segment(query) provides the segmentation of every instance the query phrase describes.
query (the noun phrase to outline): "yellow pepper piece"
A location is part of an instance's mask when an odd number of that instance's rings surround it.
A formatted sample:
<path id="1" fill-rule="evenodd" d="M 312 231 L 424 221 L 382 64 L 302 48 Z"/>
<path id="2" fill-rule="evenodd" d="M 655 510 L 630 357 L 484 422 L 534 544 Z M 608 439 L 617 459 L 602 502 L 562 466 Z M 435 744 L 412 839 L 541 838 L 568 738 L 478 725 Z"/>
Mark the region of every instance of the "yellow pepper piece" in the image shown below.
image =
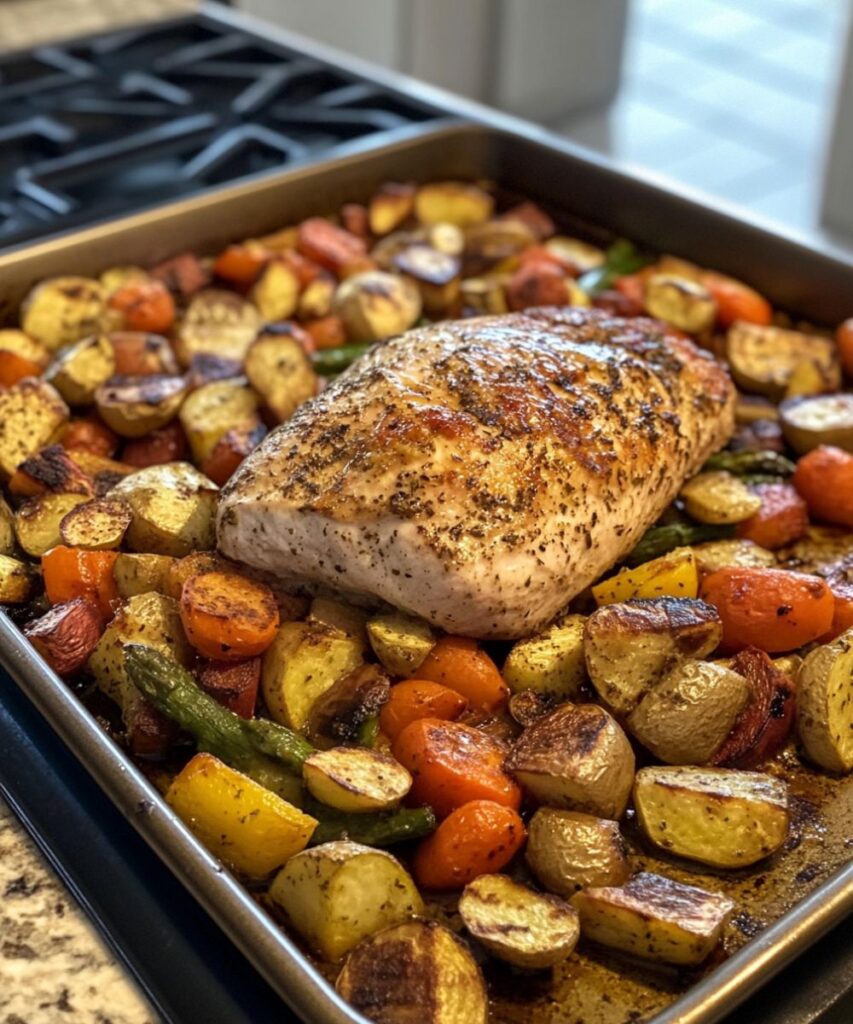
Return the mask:
<path id="1" fill-rule="evenodd" d="M 667 597 L 697 598 L 699 579 L 694 550 L 689 547 L 682 547 L 634 568 L 627 568 L 592 588 L 593 596 L 598 606 L 631 600 Z"/>
<path id="2" fill-rule="evenodd" d="M 173 781 L 166 794 L 166 800 L 200 841 L 225 864 L 245 876 L 262 879 L 305 848 L 318 822 L 280 797 L 207 753 L 196 754 Z"/>

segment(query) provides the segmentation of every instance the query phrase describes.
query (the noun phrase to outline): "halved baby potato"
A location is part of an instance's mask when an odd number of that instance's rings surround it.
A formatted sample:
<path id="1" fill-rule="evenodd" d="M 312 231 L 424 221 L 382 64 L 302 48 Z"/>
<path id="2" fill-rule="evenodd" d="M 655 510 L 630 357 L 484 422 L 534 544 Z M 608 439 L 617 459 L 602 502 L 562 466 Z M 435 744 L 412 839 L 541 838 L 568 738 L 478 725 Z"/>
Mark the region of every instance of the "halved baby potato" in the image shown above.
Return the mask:
<path id="1" fill-rule="evenodd" d="M 427 623 L 400 612 L 390 612 L 375 616 L 367 622 L 367 633 L 372 649 L 382 664 L 392 676 L 410 677 L 414 676 L 436 644 L 436 636 Z"/>
<path id="2" fill-rule="evenodd" d="M 829 644 L 819 647 L 806 656 L 797 676 L 796 718 L 799 740 L 808 758 L 821 767 L 832 772 L 849 772 L 853 767 L 853 629 L 846 631 Z"/>
<path id="3" fill-rule="evenodd" d="M 78 505 L 65 515 L 59 526 L 62 542 L 69 546 L 93 550 L 114 550 L 119 548 L 134 516 L 129 505 L 124 501 L 104 498 Z"/>
<path id="4" fill-rule="evenodd" d="M 459 913 L 470 934 L 481 942 L 488 951 L 500 959 L 519 967 L 534 969 L 548 968 L 564 960 L 573 952 L 580 933 L 578 915 L 574 909 L 557 897 L 540 894 L 502 874 L 481 875 L 465 887 L 458 904 Z"/>
<path id="5" fill-rule="evenodd" d="M 179 418 L 188 439 L 194 460 L 200 464 L 209 456 L 218 442 L 230 429 L 257 422 L 258 397 L 254 391 L 238 379 L 212 382 L 199 387 L 186 398 L 180 410 Z"/>
<path id="6" fill-rule="evenodd" d="M 67 493 L 47 493 L 27 500 L 18 509 L 15 516 L 15 530 L 19 545 L 29 555 L 39 558 L 52 548 L 62 544 L 60 525 L 66 515 L 77 506 L 90 500 L 86 495 Z"/>
<path id="7" fill-rule="evenodd" d="M 417 243 L 404 248 L 394 256 L 393 265 L 401 273 L 414 282 L 420 294 L 423 308 L 429 314 L 436 314 L 447 310 L 454 302 L 460 293 L 459 278 L 461 264 L 457 257 L 442 252 L 426 244 Z"/>
<path id="8" fill-rule="evenodd" d="M 487 992 L 479 967 L 464 943 L 448 929 L 433 921 L 411 921 L 384 930 L 364 941 L 350 953 L 336 982 L 336 990 L 349 1004 L 378 1024 L 487 1024 L 489 1013 Z"/>
<path id="9" fill-rule="evenodd" d="M 533 815 L 528 826 L 528 841 L 525 853 L 526 864 L 544 888 L 566 898 L 583 888 L 590 886 L 610 886 L 622 884 L 630 875 L 627 848 L 616 821 L 578 812 L 541 806 Z"/>
<path id="10" fill-rule="evenodd" d="M 139 376 L 113 377 L 109 382 L 98 387 L 94 397 L 98 412 L 105 423 L 116 433 L 125 438 L 139 438 L 166 425 L 176 416 L 187 394 L 187 386 L 185 378 L 167 375 L 152 374 Z"/>
<path id="11" fill-rule="evenodd" d="M 51 364 L 45 377 L 57 390 L 70 406 L 91 405 L 98 389 L 116 373 L 116 361 L 113 347 L 105 335 L 95 335 L 83 339 L 60 352 Z"/>
<path id="12" fill-rule="evenodd" d="M 838 391 L 841 384 L 841 374 L 836 343 L 830 338 L 772 326 L 759 325 L 738 321 L 729 329 L 726 344 L 726 354 L 736 384 L 744 391 L 762 394 L 777 402 L 784 398 L 792 375 L 797 366 L 805 362 L 813 363 L 819 370 L 825 381 L 824 390 L 828 392 Z"/>
<path id="13" fill-rule="evenodd" d="M 719 868 L 738 868 L 748 866 L 770 855 L 782 845 L 788 833 L 789 815 L 787 786 L 783 781 L 763 773 L 721 768 L 655 766 L 641 769 L 637 774 L 634 786 L 634 802 L 639 823 L 645 836 L 654 844 L 667 852 Z"/>
<path id="14" fill-rule="evenodd" d="M 37 578 L 37 574 L 33 566 L 3 553 L 0 557 L 0 604 L 20 604 L 26 602 L 32 595 Z"/>
<path id="15" fill-rule="evenodd" d="M 300 289 L 300 282 L 293 270 L 283 262 L 272 260 L 267 264 L 251 291 L 251 300 L 258 309 L 264 321 L 286 320 L 293 315 L 297 307 Z"/>
<path id="16" fill-rule="evenodd" d="M 584 653 L 584 634 L 586 619 L 583 615 L 571 614 L 565 616 L 542 633 L 517 642 L 510 651 L 502 668 L 502 676 L 514 694 L 530 689 L 549 696 L 559 701 L 575 699 L 587 675 Z"/>
<path id="17" fill-rule="evenodd" d="M 120 552 L 116 560 L 113 569 L 113 576 L 120 597 L 126 599 L 134 596 L 153 592 L 165 593 L 166 581 L 170 569 L 176 560 L 166 555 L 130 553 Z"/>
<path id="18" fill-rule="evenodd" d="M 494 201 L 491 195 L 476 185 L 463 182 L 447 181 L 422 185 L 415 194 L 414 210 L 417 220 L 422 224 L 432 224 L 444 222 L 463 228 L 489 220 L 493 213 Z"/>
<path id="19" fill-rule="evenodd" d="M 278 422 L 283 422 L 290 418 L 300 405 L 316 394 L 318 381 L 310 361 L 301 345 L 290 333 L 274 332 L 268 327 L 249 348 L 245 360 L 245 371 L 250 383 Z"/>
<path id="20" fill-rule="evenodd" d="M 733 567 L 776 567 L 777 561 L 775 553 L 764 548 L 750 540 L 732 539 L 706 542 L 695 546 L 694 551 L 699 572 L 704 575 L 708 575 L 722 568 Z"/>
<path id="21" fill-rule="evenodd" d="M 412 879 L 397 859 L 387 852 L 348 841 L 335 841 L 315 846 L 292 857 L 277 875 L 270 888 L 270 897 L 284 912 L 293 928 L 321 955 L 328 960 L 339 959 L 368 937 L 388 927 L 408 920 L 423 912 L 423 902 Z"/>
<path id="22" fill-rule="evenodd" d="M 339 601 L 323 597 L 314 597 L 311 602 L 308 616 L 308 620 L 325 624 L 361 641 L 366 644 L 368 639 L 366 626 L 371 614 L 368 610 Z"/>
<path id="23" fill-rule="evenodd" d="M 53 351 L 87 336 L 98 333 L 104 312 L 104 290 L 98 281 L 86 277 L 64 276 L 45 280 L 36 286 L 25 299 L 21 309 L 21 326 L 24 331 Z"/>
<path id="24" fill-rule="evenodd" d="M 723 928 L 735 905 L 733 901 L 722 895 L 684 884 L 650 873 L 639 873 L 622 887 L 589 888 L 575 895 L 571 901 L 580 916 L 581 931 L 585 938 L 645 959 L 678 965 L 693 966 L 703 962 L 719 943 Z"/>
<path id="25" fill-rule="evenodd" d="M 195 355 L 210 354 L 239 362 L 243 361 L 262 324 L 262 319 L 256 307 L 233 292 L 222 289 L 204 289 L 194 296 L 183 317 L 175 343 L 178 358 L 184 367 L 189 367 Z"/>
<path id="26" fill-rule="evenodd" d="M 650 276 L 645 285 L 644 304 L 649 314 L 687 333 L 696 334 L 705 331 L 713 325 L 716 315 L 716 303 L 710 292 L 700 283 L 689 278 L 669 273 L 657 273 Z"/>
<path id="27" fill-rule="evenodd" d="M 338 287 L 332 309 L 343 321 L 349 337 L 355 341 L 376 341 L 404 332 L 414 325 L 421 315 L 422 304 L 419 290 L 412 281 L 399 275 L 373 270 L 356 274 L 348 278 Z"/>
<path id="28" fill-rule="evenodd" d="M 317 751 L 306 760 L 303 770 L 303 779 L 310 793 L 321 802 L 344 812 L 365 812 L 388 809 L 395 806 L 405 797 L 412 785 L 412 779 L 408 771 L 392 757 L 362 747 L 337 747 L 329 750 Z"/>

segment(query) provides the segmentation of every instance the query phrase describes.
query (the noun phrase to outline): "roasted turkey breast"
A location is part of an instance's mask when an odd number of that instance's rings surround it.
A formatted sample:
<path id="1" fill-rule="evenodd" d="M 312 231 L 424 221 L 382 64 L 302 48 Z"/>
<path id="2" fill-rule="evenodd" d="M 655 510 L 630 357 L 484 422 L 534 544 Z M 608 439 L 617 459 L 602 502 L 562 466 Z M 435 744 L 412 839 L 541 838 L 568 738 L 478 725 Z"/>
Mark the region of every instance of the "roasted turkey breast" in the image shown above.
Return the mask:
<path id="1" fill-rule="evenodd" d="M 218 517 L 218 543 L 224 555 L 274 573 L 295 585 L 323 586 L 404 609 L 454 634 L 512 639 L 535 632 L 630 549 L 676 495 L 684 480 L 731 436 L 735 393 L 726 371 L 708 355 L 654 321 L 617 319 L 594 310 L 545 308 L 512 315 L 448 322 L 414 330 L 378 345 L 264 440 L 224 489 Z"/>

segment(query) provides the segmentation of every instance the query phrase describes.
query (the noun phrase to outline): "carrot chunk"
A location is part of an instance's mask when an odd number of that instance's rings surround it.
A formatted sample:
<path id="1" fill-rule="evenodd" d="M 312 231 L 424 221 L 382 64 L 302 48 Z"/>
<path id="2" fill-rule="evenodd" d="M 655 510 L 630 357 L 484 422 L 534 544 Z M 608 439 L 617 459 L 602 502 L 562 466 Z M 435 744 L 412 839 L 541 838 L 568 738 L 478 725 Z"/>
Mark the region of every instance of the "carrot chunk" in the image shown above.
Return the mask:
<path id="1" fill-rule="evenodd" d="M 414 856 L 413 865 L 414 876 L 419 885 L 429 890 L 447 890 L 460 889 L 480 875 L 497 872 L 506 866 L 524 844 L 527 830 L 516 810 L 488 800 L 474 800 L 456 809 L 440 824 L 435 832 L 421 843 Z"/>
<path id="2" fill-rule="evenodd" d="M 60 434 L 59 443 L 67 450 L 81 450 L 110 459 L 115 453 L 118 446 L 118 438 L 95 414 L 70 421 Z"/>
<path id="3" fill-rule="evenodd" d="M 493 660 L 480 648 L 475 640 L 462 637 L 443 637 L 436 644 L 418 670 L 419 679 L 428 680 L 450 688 L 463 696 L 472 707 L 494 712 L 505 705 L 509 697 L 509 689 Z"/>
<path id="4" fill-rule="evenodd" d="M 836 334 L 839 356 L 844 372 L 849 377 L 853 377 L 853 317 L 844 321 L 837 329 Z"/>
<path id="5" fill-rule="evenodd" d="M 201 472 L 219 486 L 224 486 L 243 461 L 257 446 L 266 434 L 266 427 L 260 423 L 234 427 L 223 435 L 201 465 Z"/>
<path id="6" fill-rule="evenodd" d="M 486 799 L 516 809 L 521 805 L 521 789 L 503 769 L 505 751 L 502 745 L 482 731 L 459 723 L 427 718 L 414 721 L 403 729 L 392 746 L 393 755 L 413 774 L 414 782 L 408 798 L 414 803 L 431 805 L 439 817 L 445 817 L 458 807 L 472 800 Z"/>
<path id="7" fill-rule="evenodd" d="M 314 217 L 306 220 L 299 225 L 297 236 L 297 248 L 300 254 L 339 275 L 346 272 L 348 268 L 358 264 L 366 258 L 366 245 L 364 240 L 320 217 Z"/>
<path id="8" fill-rule="evenodd" d="M 391 688 L 389 698 L 381 710 L 379 721 L 381 731 L 393 741 L 411 722 L 426 718 L 453 720 L 458 718 L 467 707 L 467 702 L 459 693 L 447 687 L 431 681 L 414 679 L 401 682 Z"/>
<path id="9" fill-rule="evenodd" d="M 161 334 L 168 331 L 172 326 L 175 316 L 175 304 L 172 295 L 161 281 L 132 281 L 116 290 L 110 297 L 108 303 L 109 307 L 121 313 L 127 328 L 132 331 L 143 331 Z"/>
<path id="10" fill-rule="evenodd" d="M 512 310 L 518 311 L 537 306 L 558 305 L 566 305 L 569 301 L 569 289 L 565 279 L 565 272 L 553 262 L 538 261 L 526 261 L 515 271 L 506 287 L 507 302 Z"/>
<path id="11" fill-rule="evenodd" d="M 820 637 L 831 628 L 834 610 L 834 601 L 832 593 L 824 580 L 817 577 L 779 569 L 742 567 L 726 567 L 711 574 L 702 581 L 700 597 L 717 608 L 723 624 L 723 646 L 730 652 L 753 646 L 770 653 L 793 650 Z"/>
<path id="12" fill-rule="evenodd" d="M 701 276 L 701 282 L 714 298 L 717 304 L 716 319 L 720 326 L 727 327 L 738 320 L 760 325 L 769 325 L 772 321 L 772 307 L 766 299 L 753 289 L 739 281 L 712 271 L 705 271 Z"/>
<path id="13" fill-rule="evenodd" d="M 736 531 L 739 538 L 750 540 L 763 547 L 773 550 L 793 542 L 804 535 L 808 527 L 808 509 L 806 503 L 791 485 L 784 483 L 769 483 L 755 486 L 753 490 L 761 499 L 761 508 L 749 518 L 739 524 Z"/>
<path id="14" fill-rule="evenodd" d="M 242 718 L 250 719 L 254 716 L 261 671 L 261 658 L 253 658 L 248 660 L 236 662 L 208 661 L 201 666 L 198 673 L 199 682 L 202 688 L 221 704 Z"/>
<path id="15" fill-rule="evenodd" d="M 264 246 L 257 243 L 232 244 L 219 254 L 213 264 L 214 274 L 234 285 L 247 287 L 253 284 L 272 257 L 272 253 Z"/>
<path id="16" fill-rule="evenodd" d="M 51 605 L 58 605 L 79 598 L 83 598 L 98 607 L 106 622 L 111 619 L 120 601 L 113 574 L 117 551 L 91 551 L 59 545 L 42 556 L 42 569 L 46 594 Z"/>
<path id="17" fill-rule="evenodd" d="M 791 482 L 806 502 L 810 513 L 817 519 L 848 527 L 853 527 L 853 455 L 835 446 L 819 446 L 798 460 Z"/>
<path id="18" fill-rule="evenodd" d="M 144 437 L 130 440 L 125 443 L 122 454 L 122 460 L 125 464 L 140 468 L 184 460 L 188 450 L 187 439 L 182 426 L 177 420 L 159 429 L 154 430 Z"/>
<path id="19" fill-rule="evenodd" d="M 180 603 L 180 614 L 188 640 L 200 654 L 213 660 L 231 661 L 254 657 L 262 653 L 274 639 L 279 623 L 279 614 L 274 595 L 266 585 L 235 574 L 211 572 L 190 577 L 183 585 Z"/>
<path id="20" fill-rule="evenodd" d="M 6 350 L 0 350 L 0 386 L 11 387 L 27 377 L 39 377 L 43 369 L 42 365 L 26 358 L 17 353 Z"/>

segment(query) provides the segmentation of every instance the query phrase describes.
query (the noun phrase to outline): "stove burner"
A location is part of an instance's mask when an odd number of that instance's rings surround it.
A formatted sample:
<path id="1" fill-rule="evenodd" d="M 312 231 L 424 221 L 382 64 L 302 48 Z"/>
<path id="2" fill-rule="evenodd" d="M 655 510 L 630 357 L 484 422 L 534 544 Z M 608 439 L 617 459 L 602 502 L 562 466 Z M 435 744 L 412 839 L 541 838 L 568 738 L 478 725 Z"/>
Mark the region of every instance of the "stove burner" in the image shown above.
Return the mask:
<path id="1" fill-rule="evenodd" d="M 167 201 L 327 151 L 337 144 L 439 116 L 440 112 L 244 30 L 235 30 L 204 15 L 39 49 L 0 59 L 0 247 Z"/>

